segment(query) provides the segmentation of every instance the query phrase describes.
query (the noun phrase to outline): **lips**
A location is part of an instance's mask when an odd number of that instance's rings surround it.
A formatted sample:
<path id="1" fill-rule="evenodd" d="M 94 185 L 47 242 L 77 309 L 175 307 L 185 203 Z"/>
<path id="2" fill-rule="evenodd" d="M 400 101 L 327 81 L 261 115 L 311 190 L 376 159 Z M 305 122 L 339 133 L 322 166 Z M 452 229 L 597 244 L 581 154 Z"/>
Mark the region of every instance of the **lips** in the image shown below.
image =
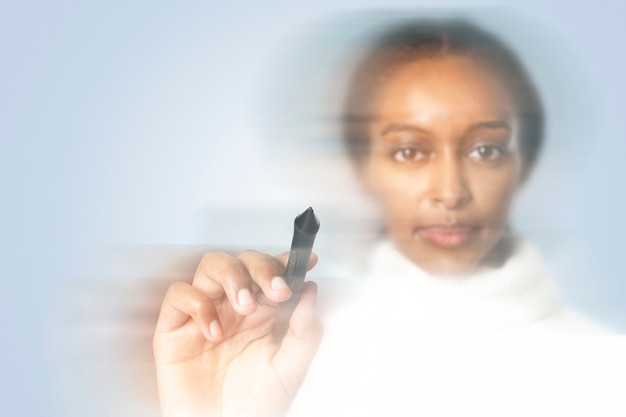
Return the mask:
<path id="1" fill-rule="evenodd" d="M 473 237 L 478 231 L 480 227 L 465 225 L 455 224 L 453 225 L 435 225 L 423 227 L 419 227 L 415 230 L 415 234 L 424 239 L 438 246 L 446 248 L 454 248 L 462 245 Z"/>

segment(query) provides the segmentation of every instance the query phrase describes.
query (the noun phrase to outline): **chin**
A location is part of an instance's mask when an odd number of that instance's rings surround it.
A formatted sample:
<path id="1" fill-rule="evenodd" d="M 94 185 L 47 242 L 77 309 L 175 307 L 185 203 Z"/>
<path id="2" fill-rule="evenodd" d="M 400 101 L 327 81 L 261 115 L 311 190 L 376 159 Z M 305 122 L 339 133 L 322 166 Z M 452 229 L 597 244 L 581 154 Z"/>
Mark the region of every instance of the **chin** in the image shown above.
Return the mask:
<path id="1" fill-rule="evenodd" d="M 412 245 L 408 250 L 403 251 L 417 266 L 432 276 L 440 277 L 461 278 L 466 277 L 476 271 L 485 255 L 485 251 L 477 247 L 468 247 L 451 249 L 435 248 L 429 245 L 425 247 Z"/>
<path id="2" fill-rule="evenodd" d="M 405 239 L 397 242 L 397 247 L 420 268 L 432 276 L 441 277 L 461 278 L 469 276 L 473 273 L 490 258 L 497 258 L 500 251 L 494 251 L 502 241 L 500 233 L 499 236 L 489 235 L 465 243 L 455 247 L 442 247 L 423 240 Z M 487 263 L 491 263 L 493 259 Z"/>

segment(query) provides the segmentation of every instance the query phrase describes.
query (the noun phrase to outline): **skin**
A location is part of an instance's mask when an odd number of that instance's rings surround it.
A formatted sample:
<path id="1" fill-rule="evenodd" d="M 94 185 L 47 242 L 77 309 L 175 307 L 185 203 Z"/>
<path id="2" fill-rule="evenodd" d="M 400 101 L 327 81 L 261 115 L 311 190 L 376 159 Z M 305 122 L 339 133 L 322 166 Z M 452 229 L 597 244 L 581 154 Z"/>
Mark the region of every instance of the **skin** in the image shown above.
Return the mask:
<path id="1" fill-rule="evenodd" d="M 315 308 L 316 286 L 314 282 L 306 282 L 301 297 L 295 306 L 285 303 L 293 295 L 280 276 L 284 274 L 288 253 L 274 257 L 254 251 L 245 251 L 237 257 L 221 252 L 207 252 L 202 259 L 191 283 L 177 282 L 171 285 L 164 298 L 154 336 L 153 344 L 161 409 L 163 417 L 236 416 L 280 416 L 286 413 L 304 378 L 322 337 L 321 322 Z M 312 255 L 309 268 L 313 267 L 317 261 L 316 255 Z"/>
<path id="2" fill-rule="evenodd" d="M 486 64 L 461 56 L 448 56 L 443 58 L 425 59 L 396 66 L 382 81 L 377 92 L 374 116 L 370 123 L 370 153 L 362 170 L 363 184 L 381 205 L 389 233 L 397 249 L 421 268 L 434 275 L 466 275 L 481 266 L 497 262 L 501 256 L 510 205 L 523 176 L 523 167 L 518 144 L 518 122 L 512 102 L 503 83 Z M 434 227 L 440 239 L 454 239 L 454 227 L 471 228 L 462 244 L 450 246 L 429 238 L 427 230 Z"/>

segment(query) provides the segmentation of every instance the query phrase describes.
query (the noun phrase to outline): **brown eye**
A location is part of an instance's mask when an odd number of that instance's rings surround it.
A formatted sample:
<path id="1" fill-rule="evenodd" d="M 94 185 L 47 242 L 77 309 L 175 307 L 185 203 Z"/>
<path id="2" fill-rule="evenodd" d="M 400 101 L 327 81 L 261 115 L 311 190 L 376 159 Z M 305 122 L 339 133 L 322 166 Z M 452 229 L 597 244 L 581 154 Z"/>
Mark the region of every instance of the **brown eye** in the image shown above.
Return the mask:
<path id="1" fill-rule="evenodd" d="M 422 159 L 426 156 L 423 152 L 416 148 L 408 147 L 399 149 L 392 153 L 392 158 L 399 162 L 409 162 L 416 161 Z"/>
<path id="2" fill-rule="evenodd" d="M 471 150 L 471 151 L 468 155 L 470 158 L 478 161 L 493 162 L 498 160 L 504 156 L 504 151 L 500 148 L 496 146 L 490 145 L 481 145 Z"/>

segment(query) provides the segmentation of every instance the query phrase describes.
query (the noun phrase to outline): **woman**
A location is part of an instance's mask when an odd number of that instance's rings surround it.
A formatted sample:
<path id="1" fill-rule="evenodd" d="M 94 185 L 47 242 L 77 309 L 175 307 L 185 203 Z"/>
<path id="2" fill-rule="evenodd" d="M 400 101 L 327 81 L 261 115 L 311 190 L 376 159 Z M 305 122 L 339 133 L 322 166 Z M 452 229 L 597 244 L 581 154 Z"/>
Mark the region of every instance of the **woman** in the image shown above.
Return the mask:
<path id="1" fill-rule="evenodd" d="M 372 273 L 364 281 L 362 292 L 333 319 L 313 376 L 299 395 L 295 412 L 316 415 L 379 415 L 387 408 L 395 413 L 418 413 L 405 408 L 407 401 L 425 405 L 429 415 L 436 415 L 438 389 L 414 400 L 412 386 L 433 389 L 429 383 L 400 384 L 398 378 L 413 378 L 429 368 L 429 362 L 410 363 L 417 349 L 402 350 L 413 343 L 416 332 L 446 329 L 455 332 L 539 328 L 593 328 L 561 307 L 531 248 L 512 237 L 506 224 L 514 195 L 531 172 L 543 138 L 543 109 L 536 89 L 515 55 L 497 39 L 470 24 L 459 21 L 420 21 L 396 26 L 381 36 L 357 68 L 346 100 L 345 139 L 364 189 L 380 203 L 389 238 L 372 255 Z M 224 415 L 285 415 L 299 391 L 322 338 L 322 324 L 315 307 L 316 285 L 308 281 L 286 329 L 275 329 L 285 311 L 280 305 L 293 295 L 282 278 L 287 254 L 274 257 L 249 250 L 235 257 L 217 251 L 205 254 L 191 283 L 172 284 L 164 300 L 153 341 L 162 409 L 165 416 Z M 439 375 L 451 356 L 438 364 L 431 375 Z M 378 369 L 374 374 L 363 371 L 364 367 Z M 318 261 L 313 255 L 309 268 Z"/>

